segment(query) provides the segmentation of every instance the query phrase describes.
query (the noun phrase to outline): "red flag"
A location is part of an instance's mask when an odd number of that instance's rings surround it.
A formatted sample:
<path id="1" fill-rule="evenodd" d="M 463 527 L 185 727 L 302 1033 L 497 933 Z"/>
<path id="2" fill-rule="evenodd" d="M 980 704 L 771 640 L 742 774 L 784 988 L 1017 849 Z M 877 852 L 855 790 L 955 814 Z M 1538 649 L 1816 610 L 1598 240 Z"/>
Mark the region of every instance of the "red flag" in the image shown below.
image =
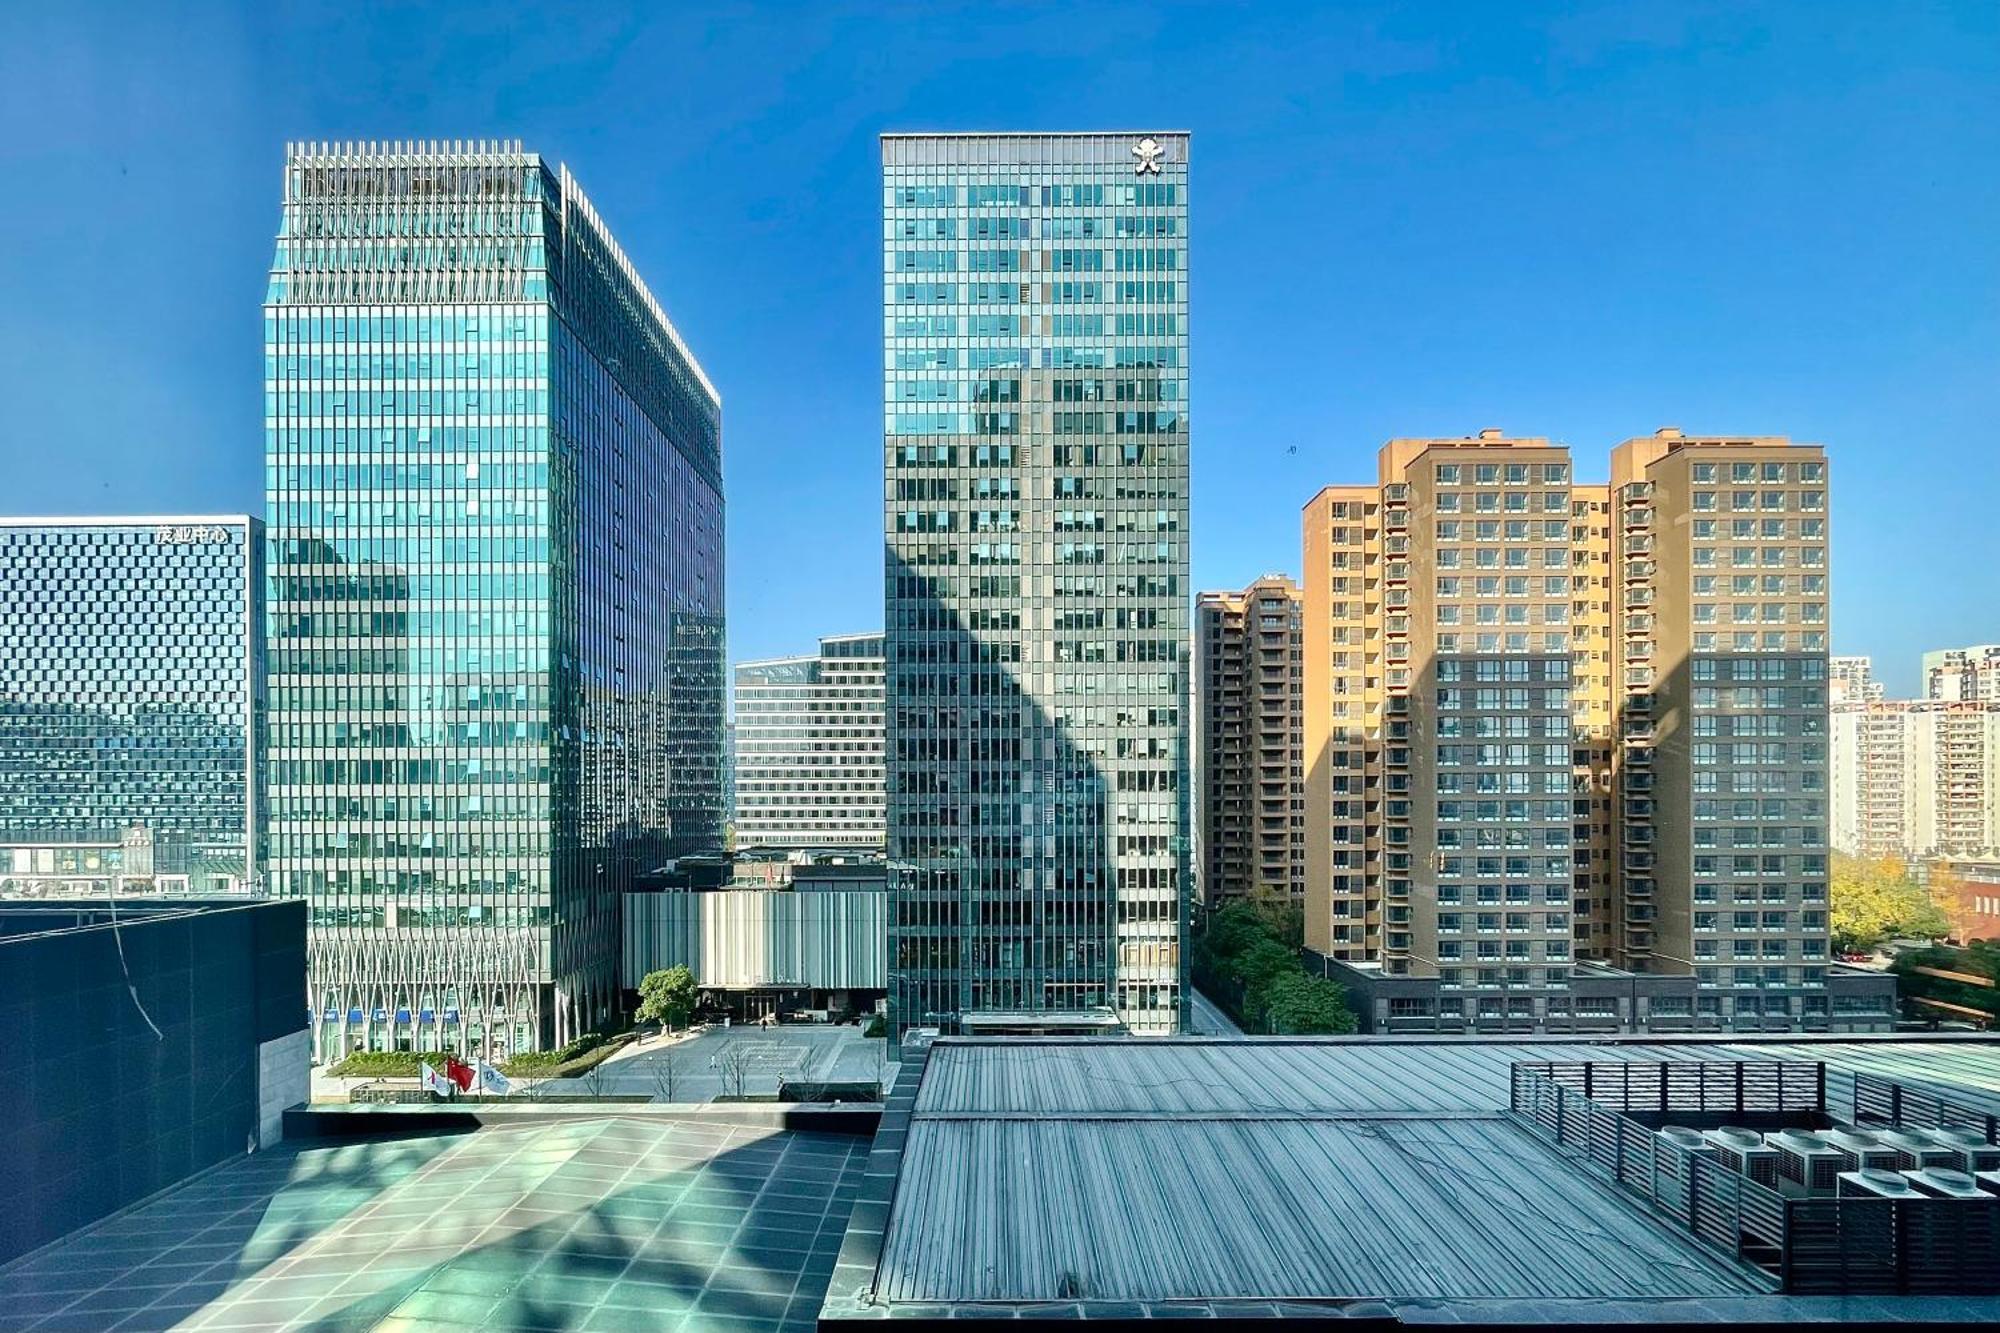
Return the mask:
<path id="1" fill-rule="evenodd" d="M 446 1059 L 445 1075 L 463 1092 L 469 1092 L 476 1078 L 476 1072 L 472 1066 L 448 1055 Z"/>

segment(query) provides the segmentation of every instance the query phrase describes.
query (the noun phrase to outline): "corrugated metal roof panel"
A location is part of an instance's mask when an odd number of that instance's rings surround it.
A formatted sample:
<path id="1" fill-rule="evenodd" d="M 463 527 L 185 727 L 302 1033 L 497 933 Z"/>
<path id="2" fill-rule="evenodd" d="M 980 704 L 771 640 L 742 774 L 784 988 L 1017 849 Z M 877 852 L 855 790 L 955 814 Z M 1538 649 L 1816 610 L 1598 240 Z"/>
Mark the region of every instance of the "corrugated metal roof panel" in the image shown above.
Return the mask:
<path id="1" fill-rule="evenodd" d="M 1140 1041 L 941 1042 L 933 1052 L 916 1105 L 916 1115 L 991 1114 L 1305 1115 L 1493 1111 L 1507 1106 L 1510 1065 L 1523 1061 L 1795 1060 L 1827 1062 L 1834 1102 L 1848 1098 L 1845 1076 L 1863 1071 L 1930 1087 L 1955 1100 L 2000 1110 L 2000 1043 L 1892 1042 L 1815 1043 L 1611 1043 L 1464 1041 L 1460 1042 L 1211 1041 L 1183 1040 Z"/>
<path id="2" fill-rule="evenodd" d="M 878 1293 L 890 1302 L 1438 1297 L 1620 1298 L 1737 1293 L 1762 1290 L 1746 1272 L 1706 1255 L 1685 1235 L 1659 1226 L 1508 1121 L 1484 1119 L 1333 1121 L 982 1119 L 920 1119 L 912 1125 L 897 1206 L 878 1272 Z"/>

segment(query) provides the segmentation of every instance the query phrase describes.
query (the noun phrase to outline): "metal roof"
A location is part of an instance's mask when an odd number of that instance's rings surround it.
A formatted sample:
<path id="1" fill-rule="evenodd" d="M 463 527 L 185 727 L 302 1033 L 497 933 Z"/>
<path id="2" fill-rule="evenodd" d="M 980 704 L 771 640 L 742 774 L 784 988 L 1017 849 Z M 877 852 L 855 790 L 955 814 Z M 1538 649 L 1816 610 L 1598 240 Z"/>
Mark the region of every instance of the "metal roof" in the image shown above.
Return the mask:
<path id="1" fill-rule="evenodd" d="M 927 1328 L 974 1313 L 1047 1319 L 1288 1316 L 1490 1323 L 1829 1320 L 1844 1321 L 2000 1320 L 2000 1300 L 1987 1297 L 1818 1297 L 1777 1294 L 1768 1275 L 1698 1241 L 1506 1114 L 1511 1066 L 1520 1061 L 1817 1061 L 1826 1064 L 1828 1103 L 1851 1106 L 1854 1074 L 1868 1072 L 2000 1111 L 2000 1041 L 1798 1037 L 1778 1039 L 1270 1039 L 948 1038 L 913 1046 L 884 1115 L 820 1325 L 884 1317 Z"/>
<path id="2" fill-rule="evenodd" d="M 1497 1118 L 1311 1120 L 918 1118 L 905 1151 L 906 1171 L 878 1274 L 878 1293 L 890 1302 L 1098 1300 L 1686 1296 L 1759 1291 L 1750 1275 L 1707 1255 L 1688 1236 L 1655 1225 L 1613 1195 L 1609 1186 L 1570 1167 L 1523 1129 Z"/>
<path id="3" fill-rule="evenodd" d="M 1320 1116 L 1335 1114 L 1498 1111 L 1507 1107 L 1509 1068 L 1515 1062 L 1557 1060 L 1801 1060 L 1827 1063 L 1832 1097 L 1842 1103 L 1851 1095 L 1847 1077 L 1859 1071 L 1951 1092 L 1956 1100 L 2000 1108 L 2000 1042 L 1891 1039 L 1831 1042 L 1805 1041 L 1510 1041 L 1487 1038 L 1336 1041 L 1305 1039 L 1180 1039 L 1105 1043 L 1095 1038 L 1028 1042 L 940 1042 L 934 1049 L 916 1101 L 916 1114 L 1094 1114 Z"/>

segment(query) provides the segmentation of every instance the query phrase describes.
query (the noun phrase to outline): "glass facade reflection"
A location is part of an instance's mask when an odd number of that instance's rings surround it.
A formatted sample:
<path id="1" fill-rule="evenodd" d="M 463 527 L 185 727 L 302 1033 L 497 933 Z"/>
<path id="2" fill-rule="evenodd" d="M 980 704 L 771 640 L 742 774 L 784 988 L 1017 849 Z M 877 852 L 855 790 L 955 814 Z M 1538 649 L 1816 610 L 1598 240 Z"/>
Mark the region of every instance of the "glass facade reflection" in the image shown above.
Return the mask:
<path id="1" fill-rule="evenodd" d="M 888 831 L 890 856 L 916 867 L 892 901 L 890 1001 L 893 1030 L 978 1010 L 1060 1014 L 1112 1008 L 1133 1031 L 1174 1032 L 1181 1022 L 1187 847 L 1188 441 L 1187 136 L 1178 134 L 885 135 L 884 141 L 885 481 Z"/>
<path id="2" fill-rule="evenodd" d="M 677 853 L 721 847 L 723 595 L 720 399 L 571 177 L 515 144 L 293 145 L 286 160 L 284 216 L 265 309 L 271 671 L 271 887 L 312 901 L 310 979 L 318 1051 L 461 1048 L 494 1056 L 564 1041 L 609 1019 L 618 1001 L 616 899 L 635 873 Z"/>
<path id="3" fill-rule="evenodd" d="M 263 781 L 256 740 L 262 721 L 262 524 L 240 516 L 0 519 L 0 895 L 48 897 L 104 891 L 236 891 L 254 887 L 263 838 Z"/>

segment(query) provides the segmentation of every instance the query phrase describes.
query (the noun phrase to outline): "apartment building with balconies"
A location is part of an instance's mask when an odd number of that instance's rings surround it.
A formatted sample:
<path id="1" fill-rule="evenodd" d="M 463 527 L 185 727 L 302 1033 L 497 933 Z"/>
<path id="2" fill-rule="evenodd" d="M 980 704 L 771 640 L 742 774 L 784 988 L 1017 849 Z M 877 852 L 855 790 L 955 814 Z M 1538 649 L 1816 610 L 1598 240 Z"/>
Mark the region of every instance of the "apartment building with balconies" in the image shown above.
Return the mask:
<path id="1" fill-rule="evenodd" d="M 1827 915 L 1827 483 L 1824 451 L 1775 437 L 1689 437 L 1669 428 L 1614 450 L 1609 484 L 1578 484 L 1564 444 L 1487 429 L 1472 437 L 1391 440 L 1381 451 L 1375 485 L 1329 487 L 1305 505 L 1303 543 L 1307 945 L 1354 990 L 1366 1026 L 1444 1030 L 1769 1029 L 1887 1026 L 1891 991 L 1874 978 L 1829 975 Z"/>
<path id="2" fill-rule="evenodd" d="M 1195 622 L 1195 765 L 1199 803 L 1197 863 L 1203 899 L 1211 905 L 1232 897 L 1267 895 L 1303 905 L 1305 889 L 1304 709 L 1301 590 L 1289 577 L 1270 573 L 1239 592 L 1206 591 L 1197 596 Z"/>

